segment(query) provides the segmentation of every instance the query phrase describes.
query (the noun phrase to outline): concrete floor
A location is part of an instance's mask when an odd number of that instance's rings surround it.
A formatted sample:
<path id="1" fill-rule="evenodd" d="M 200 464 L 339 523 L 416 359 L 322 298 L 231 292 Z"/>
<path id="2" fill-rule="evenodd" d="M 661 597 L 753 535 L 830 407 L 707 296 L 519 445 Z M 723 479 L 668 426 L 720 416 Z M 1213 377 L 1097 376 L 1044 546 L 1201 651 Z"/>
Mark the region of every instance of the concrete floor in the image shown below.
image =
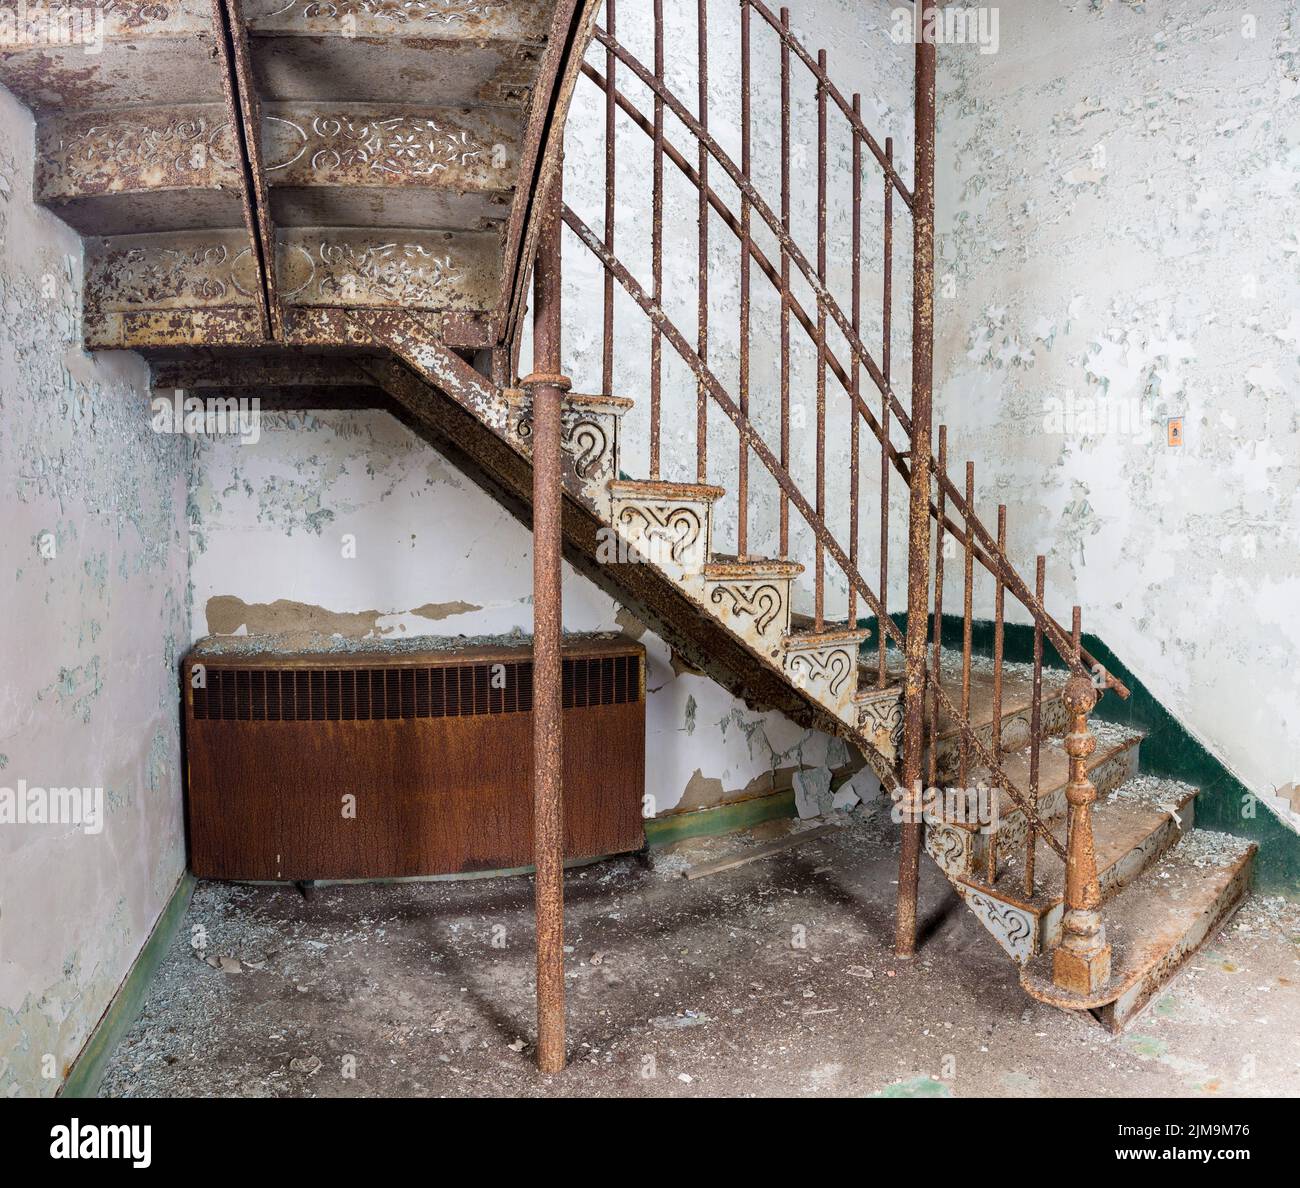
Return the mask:
<path id="1" fill-rule="evenodd" d="M 153 985 L 142 1016 L 115 1052 L 102 1091 L 105 1096 L 602 1095 L 1168 1096 L 1235 1095 L 1300 1096 L 1300 904 L 1255 896 L 1122 1038 L 1032 1001 L 1020 990 L 1014 968 L 928 860 L 923 860 L 922 905 L 928 934 L 917 960 L 900 964 L 891 955 L 895 828 L 884 809 L 858 809 L 848 828 L 696 882 L 680 877 L 685 867 L 774 838 L 797 825 L 778 821 L 746 834 L 684 842 L 642 859 L 616 859 L 569 872 L 568 897 L 570 1069 L 543 1079 L 533 1068 L 531 879 L 320 886 L 309 901 L 291 887 L 199 884 L 186 921 Z"/>

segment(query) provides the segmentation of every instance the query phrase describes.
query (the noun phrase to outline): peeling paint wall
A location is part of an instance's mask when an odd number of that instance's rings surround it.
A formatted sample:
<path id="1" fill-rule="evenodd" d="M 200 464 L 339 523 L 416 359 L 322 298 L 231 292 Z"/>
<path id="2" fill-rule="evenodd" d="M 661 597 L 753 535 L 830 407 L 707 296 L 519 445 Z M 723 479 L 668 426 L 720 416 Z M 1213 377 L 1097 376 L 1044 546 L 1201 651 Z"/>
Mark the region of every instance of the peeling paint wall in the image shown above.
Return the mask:
<path id="1" fill-rule="evenodd" d="M 157 435 L 150 428 L 146 369 L 139 357 L 109 354 L 90 357 L 80 350 L 81 245 L 75 233 L 32 204 L 33 121 L 6 93 L 0 93 L 0 476 L 6 512 L 0 524 L 3 680 L 0 690 L 0 1095 L 52 1095 L 109 1003 L 174 889 L 184 867 L 176 663 L 189 631 L 185 521 L 189 449 L 182 439 Z M 103 788 L 102 830 L 73 823 L 15 823 L 17 797 L 25 786 L 37 805 L 48 801 L 33 790 Z"/>
<path id="2" fill-rule="evenodd" d="M 998 501 L 1009 504 L 1011 554 L 1031 577 L 1035 553 L 1046 553 L 1050 603 L 1064 612 L 1076 601 L 1086 608 L 1084 620 L 1257 795 L 1292 783 L 1300 772 L 1300 671 L 1286 661 L 1300 649 L 1300 430 L 1300 252 L 1295 212 L 1300 201 L 1300 7 L 1285 0 L 1243 6 L 1209 0 L 1003 0 L 998 54 L 945 45 L 940 52 L 936 401 L 950 429 L 954 466 L 976 458 L 980 507 L 991 524 Z M 984 582 L 979 613 L 989 615 L 991 582 Z M 1181 445 L 1169 444 L 1173 419 L 1181 419 Z"/>
<path id="3" fill-rule="evenodd" d="M 421 440 L 383 411 L 264 413 L 259 442 L 245 445 L 233 438 L 201 440 L 190 499 L 195 634 L 288 634 L 317 631 L 359 640 L 532 632 L 532 541 L 530 532 Z M 647 647 L 647 788 L 656 814 L 698 808 L 790 787 L 791 774 L 800 767 L 843 766 L 849 758 L 842 742 L 795 725 L 779 713 L 751 711 L 710 679 L 686 669 L 666 645 L 603 592 L 565 565 L 564 624 L 569 631 L 624 630 Z"/>

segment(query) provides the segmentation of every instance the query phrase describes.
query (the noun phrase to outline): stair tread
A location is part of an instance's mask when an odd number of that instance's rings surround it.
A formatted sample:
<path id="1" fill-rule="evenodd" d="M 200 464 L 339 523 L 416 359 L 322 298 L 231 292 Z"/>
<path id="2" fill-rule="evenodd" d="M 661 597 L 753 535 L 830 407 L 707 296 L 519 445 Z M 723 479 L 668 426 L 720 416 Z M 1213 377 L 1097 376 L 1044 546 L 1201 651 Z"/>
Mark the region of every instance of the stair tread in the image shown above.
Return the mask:
<path id="1" fill-rule="evenodd" d="M 563 395 L 563 404 L 620 414 L 629 410 L 635 406 L 635 401 L 629 398 L 608 395 L 583 393 L 570 391 Z M 531 393 L 525 388 L 503 388 L 502 393 L 505 398 L 513 403 L 531 403 Z"/>
<path id="2" fill-rule="evenodd" d="M 784 643 L 786 647 L 797 647 L 816 646 L 821 643 L 832 644 L 854 641 L 861 642 L 870 636 L 869 630 L 843 624 L 825 623 L 821 632 L 792 623 L 792 630 L 785 636 Z"/>
<path id="3" fill-rule="evenodd" d="M 710 502 L 722 498 L 726 493 L 725 488 L 705 484 L 676 482 L 663 480 L 611 479 L 607 487 L 614 497 L 650 497 Z"/>
<path id="4" fill-rule="evenodd" d="M 1199 790 L 1179 781 L 1139 775 L 1096 802 L 1092 815 L 1097 870 L 1103 881 L 1106 873 L 1160 829 L 1169 820 L 1168 806 L 1181 816 L 1189 803 L 1195 799 Z M 973 879 L 963 880 L 998 898 L 1042 915 L 1063 901 L 1065 866 L 1043 838 L 1037 837 L 1035 857 L 1035 892 L 1032 898 L 1022 897 L 1022 886 L 1024 849 L 1017 846 L 1011 853 L 999 855 L 998 883 L 991 888 Z M 1062 815 L 1048 823 L 1050 831 L 1064 847 L 1067 834 L 1067 819 Z"/>
<path id="5" fill-rule="evenodd" d="M 970 719 L 977 729 L 993 721 L 994 662 L 988 657 L 972 656 L 970 707 Z M 1032 707 L 1032 664 L 1004 661 L 1002 687 L 1002 716 L 1004 720 Z M 944 693 L 957 709 L 961 707 L 962 655 L 959 649 L 944 648 L 940 654 L 940 685 Z M 1042 674 L 1043 701 L 1047 702 L 1061 697 L 1068 674 L 1059 669 L 1044 668 Z M 941 706 L 938 734 L 941 741 L 958 735 L 958 727 L 952 716 Z M 877 666 L 874 658 L 860 667 L 860 680 L 876 681 Z M 892 681 L 901 682 L 903 674 L 901 665 L 894 663 L 886 673 Z M 927 730 L 930 709 L 927 704 Z"/>
<path id="6" fill-rule="evenodd" d="M 794 578 L 805 571 L 800 563 L 779 558 L 743 557 L 727 554 L 714 553 L 704 568 L 705 578 L 727 578 L 762 577 Z"/>
<path id="7" fill-rule="evenodd" d="M 1065 787 L 1069 778 L 1069 757 L 1065 751 L 1062 739 L 1053 737 L 1041 740 L 1039 761 L 1039 800 Z M 1099 721 L 1090 724 L 1097 741 L 1096 749 L 1086 762 L 1089 773 L 1143 739 L 1141 732 L 1109 723 Z M 1026 790 L 1030 787 L 1029 771 L 1030 749 L 1003 754 L 1001 766 L 1005 775 L 1017 789 Z M 997 812 L 1000 818 L 1019 811 L 1016 801 L 1001 788 L 994 788 Z M 988 783 L 988 768 L 973 765 L 968 779 L 971 786 Z M 960 822 L 954 822 L 958 827 L 977 828 L 976 824 L 964 825 Z"/>
<path id="8" fill-rule="evenodd" d="M 1166 962 L 1178 956 L 1178 950 L 1205 917 L 1223 907 L 1222 900 L 1257 849 L 1256 845 L 1233 835 L 1194 829 L 1176 846 L 1111 901 L 1103 913 L 1108 942 L 1112 949 L 1112 971 L 1109 983 L 1094 995 L 1075 995 L 1056 986 L 1052 979 L 1052 952 L 1043 953 L 1029 962 L 1021 972 L 1022 985 L 1036 998 L 1067 1009 L 1096 1009 L 1113 1003 L 1148 978 L 1158 976 Z"/>

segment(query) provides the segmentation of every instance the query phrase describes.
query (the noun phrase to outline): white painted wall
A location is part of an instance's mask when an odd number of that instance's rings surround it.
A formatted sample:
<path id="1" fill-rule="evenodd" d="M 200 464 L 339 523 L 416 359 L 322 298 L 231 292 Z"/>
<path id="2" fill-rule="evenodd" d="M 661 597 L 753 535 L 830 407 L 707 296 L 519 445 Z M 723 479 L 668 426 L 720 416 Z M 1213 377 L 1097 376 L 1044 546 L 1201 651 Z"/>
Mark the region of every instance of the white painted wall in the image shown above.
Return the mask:
<path id="1" fill-rule="evenodd" d="M 1046 553 L 1052 605 L 1083 604 L 1085 629 L 1097 632 L 1167 706 L 1259 795 L 1300 777 L 1300 672 L 1289 661 L 1300 647 L 1300 435 L 1296 415 L 1300 376 L 1300 10 L 1284 0 L 1241 5 L 1208 0 L 1146 0 L 1145 4 L 1001 0 L 998 54 L 947 45 L 941 49 L 938 172 L 940 266 L 954 286 L 938 305 L 936 398 L 953 436 L 955 465 L 976 458 L 980 506 L 991 523 L 999 500 L 1009 504 L 1011 554 L 1031 576 L 1034 553 Z M 1070 395 L 1113 420 L 1044 423 Z M 1166 421 L 1183 418 L 1184 445 L 1167 445 Z"/>
<path id="2" fill-rule="evenodd" d="M 90 787 L 104 789 L 103 831 L 91 834 L 73 824 L 0 823 L 0 1095 L 52 1095 L 110 1001 L 174 888 L 184 867 L 176 662 L 188 636 L 186 502 L 189 446 L 150 431 L 146 370 L 140 358 L 119 353 L 89 357 L 80 350 L 81 246 L 74 232 L 32 204 L 33 120 L 7 93 L 0 92 L 0 478 L 6 511 L 0 522 L 0 601 L 6 609 L 0 619 L 0 788 Z"/>

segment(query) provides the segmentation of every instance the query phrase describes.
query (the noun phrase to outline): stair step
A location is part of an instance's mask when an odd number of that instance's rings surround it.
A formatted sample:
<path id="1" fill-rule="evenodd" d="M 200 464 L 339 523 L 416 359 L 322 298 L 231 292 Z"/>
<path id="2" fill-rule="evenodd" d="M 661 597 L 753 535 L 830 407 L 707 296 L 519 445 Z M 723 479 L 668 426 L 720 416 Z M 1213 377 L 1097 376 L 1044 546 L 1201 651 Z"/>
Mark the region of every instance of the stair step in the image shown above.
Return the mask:
<path id="1" fill-rule="evenodd" d="M 804 570 L 799 563 L 781 559 L 741 558 L 716 554 L 704 567 L 702 596 L 705 607 L 721 622 L 753 648 L 779 662 L 782 642 L 789 629 L 790 582 Z"/>
<path id="2" fill-rule="evenodd" d="M 569 392 L 562 397 L 563 482 L 570 493 L 600 511 L 609 512 L 609 483 L 618 475 L 620 419 L 635 403 L 627 398 Z M 529 391 L 519 388 L 506 388 L 502 392 L 507 412 L 507 432 L 527 456 L 531 456 L 533 431 L 532 397 Z"/>
<path id="3" fill-rule="evenodd" d="M 1004 664 L 1002 682 L 1001 747 L 1004 752 L 1017 752 L 1028 748 L 1031 737 L 1032 703 L 1032 664 Z M 969 718 L 981 743 L 991 749 L 994 717 L 993 692 L 994 676 L 992 660 L 973 657 L 970 682 L 970 703 Z M 1067 675 L 1058 670 L 1043 670 L 1040 730 L 1044 737 L 1062 734 L 1068 726 L 1062 695 Z M 956 720 L 941 708 L 938 723 L 939 771 L 941 781 L 955 778 L 959 772 L 962 736 Z M 946 651 L 941 655 L 941 688 L 954 706 L 960 709 L 962 676 L 960 652 Z"/>
<path id="4" fill-rule="evenodd" d="M 725 488 L 706 484 L 683 483 L 661 480 L 647 480 L 617 479 L 609 483 L 610 492 L 617 498 L 637 498 L 712 503 L 726 495 Z"/>
<path id="5" fill-rule="evenodd" d="M 927 817 L 925 835 L 926 850 L 952 877 L 978 876 L 986 864 L 989 836 L 973 812 L 968 820 L 953 819 L 941 820 Z M 1098 746 L 1086 764 L 1089 776 L 1102 799 L 1137 775 L 1141 734 L 1105 722 L 1092 723 Z M 1069 759 L 1059 738 L 1049 738 L 1040 748 L 1038 815 L 1045 823 L 1060 819 L 1066 810 L 1065 789 L 1069 780 Z M 1011 796 L 998 787 L 989 791 L 1001 858 L 1023 852 L 1028 828 L 1027 818 Z M 1016 789 L 1029 789 L 1029 751 L 1003 755 L 1002 769 Z M 973 787 L 987 781 L 987 771 L 978 768 L 970 774 Z M 1046 860 L 1035 869 L 1046 870 Z M 1050 861 L 1059 863 L 1059 858 L 1053 853 Z"/>
<path id="6" fill-rule="evenodd" d="M 701 597 L 702 572 L 711 555 L 712 504 L 726 493 L 722 487 L 655 480 L 635 480 L 613 479 L 607 485 L 614 525 L 622 540 L 635 551 L 639 559 L 649 561 L 682 586 L 697 599 Z"/>
<path id="7" fill-rule="evenodd" d="M 804 572 L 804 566 L 800 563 L 783 559 L 753 558 L 739 558 L 733 555 L 714 554 L 713 558 L 704 568 L 706 578 L 726 579 L 758 578 L 791 579 Z"/>
<path id="8" fill-rule="evenodd" d="M 849 721 L 853 713 L 853 703 L 856 692 L 857 656 L 862 643 L 871 633 L 855 625 L 826 623 L 821 631 L 797 629 L 804 623 L 812 622 L 805 616 L 792 615 L 792 621 L 797 627 L 781 640 L 786 674 L 794 684 L 807 692 L 844 720 Z"/>
<path id="9" fill-rule="evenodd" d="M 1107 938 L 1112 948 L 1111 980 L 1099 993 L 1089 996 L 1073 994 L 1058 988 L 1052 980 L 1052 953 L 1047 951 L 1031 961 L 1021 972 L 1022 987 L 1035 999 L 1069 1010 L 1088 1010 L 1114 1033 L 1118 1033 L 1160 992 L 1239 907 L 1248 892 L 1252 864 L 1257 845 L 1232 835 L 1196 830 L 1109 903 L 1104 915 Z"/>
<path id="10" fill-rule="evenodd" d="M 1144 736 L 1139 732 L 1097 721 L 1091 725 L 1097 745 L 1086 764 L 1090 778 L 1103 798 L 1137 773 L 1136 749 Z M 1069 779 L 1069 760 L 1061 738 L 1053 737 L 1042 740 L 1039 753 L 1039 792 L 1036 812 L 1043 820 L 1050 821 L 1061 816 L 1065 809 L 1064 791 Z M 1013 827 L 1024 823 L 1023 812 L 1010 794 L 997 786 L 989 789 L 998 829 L 1004 841 L 1013 841 Z M 1001 756 L 1001 769 L 1013 785 L 1027 796 L 1030 785 L 1030 748 Z M 989 770 L 977 765 L 970 772 L 969 782 L 972 787 L 989 785 Z M 981 821 L 950 821 L 955 827 L 971 831 L 981 830 Z M 1113 760 L 1123 760 L 1117 771 L 1106 770 Z"/>
<path id="11" fill-rule="evenodd" d="M 1098 801 L 1092 814 L 1097 867 L 1103 902 L 1113 899 L 1192 829 L 1197 789 L 1179 782 L 1138 775 Z M 1040 836 L 1036 844 L 1034 896 L 1028 899 L 1023 896 L 1024 847 L 999 852 L 998 881 L 991 889 L 975 875 L 958 879 L 960 894 L 977 893 L 1005 909 L 997 914 L 1009 921 L 1013 915 L 1027 924 L 1029 930 L 1014 946 L 1003 945 L 1011 955 L 1022 962 L 1059 944 L 1063 905 L 1065 865 Z M 1066 818 L 1058 816 L 1050 825 L 1053 836 L 1065 847 L 1067 836 Z"/>

